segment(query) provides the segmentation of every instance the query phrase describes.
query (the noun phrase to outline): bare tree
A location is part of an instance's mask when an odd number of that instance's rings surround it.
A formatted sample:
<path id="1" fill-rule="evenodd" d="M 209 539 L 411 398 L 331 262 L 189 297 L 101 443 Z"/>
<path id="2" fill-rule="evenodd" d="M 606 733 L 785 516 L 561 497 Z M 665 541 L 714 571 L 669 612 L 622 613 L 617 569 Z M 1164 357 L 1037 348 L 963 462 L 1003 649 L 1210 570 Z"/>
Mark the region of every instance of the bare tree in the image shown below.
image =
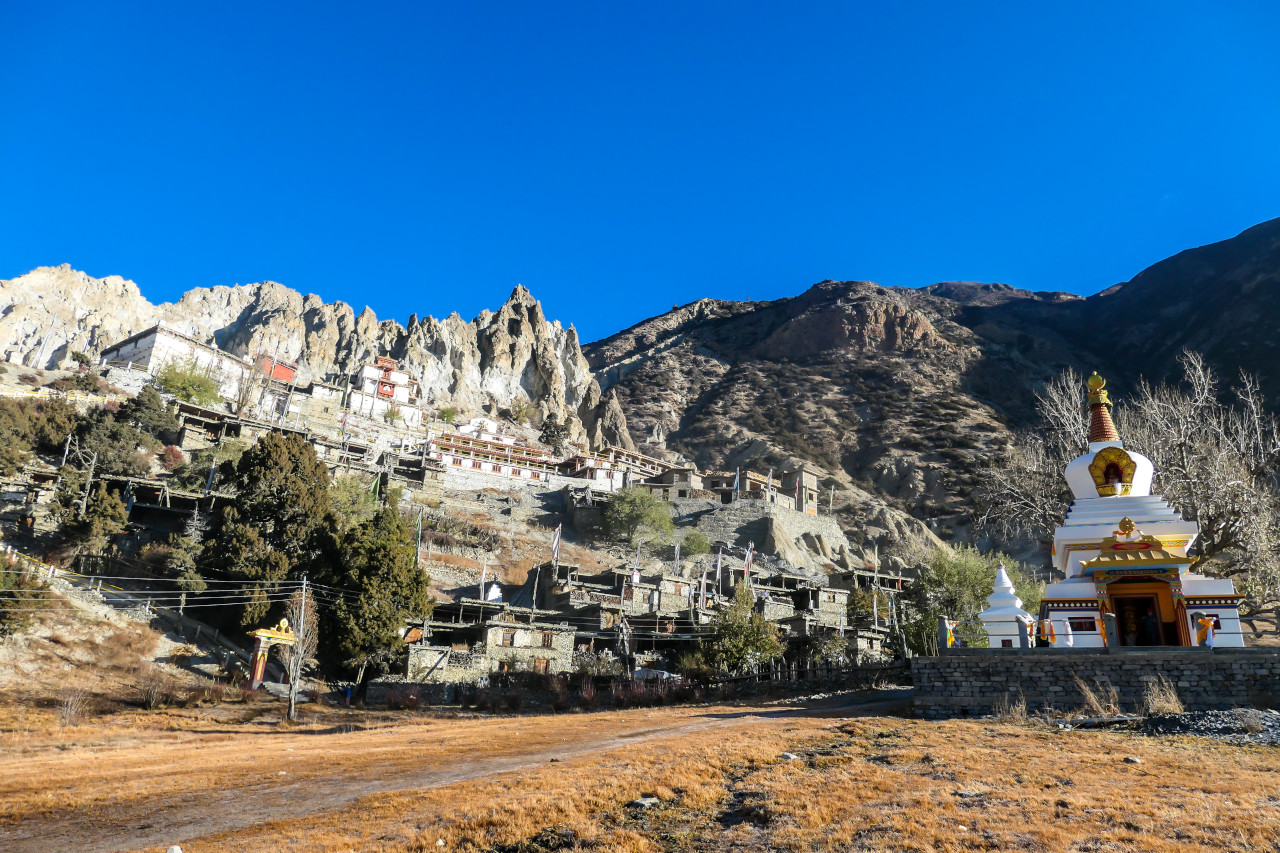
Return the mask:
<path id="1" fill-rule="evenodd" d="M 286 617 L 296 638 L 293 646 L 281 646 L 281 657 L 289 677 L 288 719 L 295 722 L 297 718 L 297 695 L 304 665 L 315 656 L 318 639 L 318 621 L 315 601 L 305 587 L 292 595 L 287 604 Z"/>
<path id="2" fill-rule="evenodd" d="M 263 397 L 269 385 L 270 377 L 261 369 L 260 364 L 256 364 L 242 376 L 237 386 L 235 395 L 232 401 L 235 414 L 242 417 L 249 416 L 256 416 L 259 412 Z"/>
<path id="3" fill-rule="evenodd" d="M 1156 467 L 1153 488 L 1188 518 L 1197 521 L 1202 531 L 1191 553 L 1193 569 L 1211 576 L 1232 578 L 1243 595 L 1241 617 L 1256 620 L 1280 604 L 1280 423 L 1265 410 L 1256 379 L 1243 373 L 1229 400 L 1221 395 L 1217 379 L 1199 354 L 1185 352 L 1181 357 L 1184 377 L 1179 386 L 1140 384 L 1133 399 L 1117 403 L 1113 416 L 1126 447 L 1148 456 Z M 991 467 L 977 493 L 978 525 L 1008 538 L 1025 535 L 1046 539 L 1063 519 L 1071 498 L 1062 473 L 1066 464 L 1087 448 L 1084 384 L 1078 374 L 1068 370 L 1037 397 L 1043 429 L 1018 435 L 1008 453 Z"/>

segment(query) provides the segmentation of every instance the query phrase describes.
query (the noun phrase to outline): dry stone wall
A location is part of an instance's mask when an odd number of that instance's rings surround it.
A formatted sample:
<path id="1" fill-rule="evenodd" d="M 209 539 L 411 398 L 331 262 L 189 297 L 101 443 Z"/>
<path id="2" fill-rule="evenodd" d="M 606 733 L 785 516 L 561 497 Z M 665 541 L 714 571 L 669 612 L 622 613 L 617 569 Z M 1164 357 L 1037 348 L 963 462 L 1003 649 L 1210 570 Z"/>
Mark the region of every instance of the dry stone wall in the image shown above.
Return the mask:
<path id="1" fill-rule="evenodd" d="M 934 657 L 915 657 L 911 663 L 916 715 L 928 718 L 990 714 L 998 700 L 1025 698 L 1027 709 L 1076 710 L 1086 703 L 1076 681 L 1076 676 L 1092 689 L 1114 687 L 1122 712 L 1140 712 L 1147 686 L 1162 676 L 1174 685 L 1186 710 L 1211 710 L 1250 706 L 1268 708 L 1280 706 L 1280 649 L 1168 649 L 1110 653 L 1102 649 L 1096 651 L 1076 650 L 975 650 Z"/>

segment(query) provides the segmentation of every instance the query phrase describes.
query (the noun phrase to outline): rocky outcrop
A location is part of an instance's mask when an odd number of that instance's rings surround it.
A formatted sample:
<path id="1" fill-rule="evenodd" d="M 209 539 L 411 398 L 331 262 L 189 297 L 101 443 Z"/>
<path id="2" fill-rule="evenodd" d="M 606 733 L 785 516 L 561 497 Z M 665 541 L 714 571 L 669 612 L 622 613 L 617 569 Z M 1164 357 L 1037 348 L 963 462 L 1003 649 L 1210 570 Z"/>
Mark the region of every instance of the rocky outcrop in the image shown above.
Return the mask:
<path id="1" fill-rule="evenodd" d="M 151 305 L 133 282 L 114 276 L 99 280 L 64 266 L 38 269 L 12 280 L 0 281 L 0 350 L 7 360 L 42 367 L 58 366 L 78 350 L 94 355 L 108 345 L 159 323 L 239 355 L 271 354 L 301 364 L 304 379 L 349 374 L 376 355 L 391 355 L 421 384 L 424 405 L 455 408 L 459 413 L 501 415 L 516 407 L 531 409 L 535 423 L 552 414 L 568 425 L 572 440 L 633 446 L 617 396 L 603 394 L 581 350 L 575 329 L 545 318 L 541 305 L 524 287 L 517 287 L 497 312 L 485 311 L 469 323 L 456 314 L 443 319 L 411 317 L 407 326 L 391 320 L 379 321 L 368 306 L 358 313 L 345 302 L 328 303 L 274 282 L 193 289 L 175 303 Z"/>

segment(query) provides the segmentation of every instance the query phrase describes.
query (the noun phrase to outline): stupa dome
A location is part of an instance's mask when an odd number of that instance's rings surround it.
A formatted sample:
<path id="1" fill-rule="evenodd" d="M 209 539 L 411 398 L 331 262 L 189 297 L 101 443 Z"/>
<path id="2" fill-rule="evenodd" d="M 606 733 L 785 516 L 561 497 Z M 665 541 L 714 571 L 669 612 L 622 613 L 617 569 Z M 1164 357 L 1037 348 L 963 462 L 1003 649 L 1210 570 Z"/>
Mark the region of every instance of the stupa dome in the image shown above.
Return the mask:
<path id="1" fill-rule="evenodd" d="M 1065 477 L 1076 500 L 1118 496 L 1150 496 L 1154 467 L 1147 457 L 1124 449 L 1122 441 L 1110 415 L 1112 404 L 1105 389 L 1106 381 L 1095 372 L 1088 379 L 1090 415 L 1089 447 L 1088 452 L 1069 463 L 1065 470 Z"/>

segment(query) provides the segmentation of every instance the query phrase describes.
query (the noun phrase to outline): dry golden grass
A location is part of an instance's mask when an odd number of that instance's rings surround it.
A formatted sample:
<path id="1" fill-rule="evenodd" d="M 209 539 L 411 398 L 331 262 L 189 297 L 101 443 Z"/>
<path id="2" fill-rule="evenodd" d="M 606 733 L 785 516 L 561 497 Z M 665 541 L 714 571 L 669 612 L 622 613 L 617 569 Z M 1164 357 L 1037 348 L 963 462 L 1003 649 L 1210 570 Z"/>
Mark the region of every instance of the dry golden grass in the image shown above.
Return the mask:
<path id="1" fill-rule="evenodd" d="M 1175 684 L 1161 673 L 1155 680 L 1148 683 L 1144 692 L 1143 710 L 1148 715 L 1169 714 L 1181 714 L 1185 710 L 1177 691 Z"/>
<path id="2" fill-rule="evenodd" d="M 46 827 L 55 841 L 83 834 L 146 843 L 180 843 L 187 853 L 232 849 L 287 851 L 471 851 L 556 849 L 548 840 L 571 838 L 574 849 L 644 852 L 665 850 L 910 851 L 1010 850 L 1256 851 L 1280 848 L 1280 763 L 1271 749 L 1233 747 L 1197 739 L 1151 739 L 1132 734 L 1052 731 L 1002 723 L 830 717 L 843 711 L 780 713 L 777 706 L 716 706 L 537 717 L 458 719 L 321 712 L 297 728 L 281 728 L 274 705 L 260 705 L 258 721 L 235 724 L 189 712 L 124 717 L 113 725 L 84 726 L 74 740 L 61 730 L 34 737 L 19 754 L 0 754 L 0 848 L 10 833 Z M 132 829 L 143 822 L 172 827 L 162 840 L 139 835 Z M 624 804 L 648 792 L 663 802 L 648 812 L 629 809 Z M 251 786 L 253 795 L 230 799 L 219 793 Z M 249 826 L 224 822 L 243 806 Z M 342 732 L 340 723 L 365 729 Z"/>

